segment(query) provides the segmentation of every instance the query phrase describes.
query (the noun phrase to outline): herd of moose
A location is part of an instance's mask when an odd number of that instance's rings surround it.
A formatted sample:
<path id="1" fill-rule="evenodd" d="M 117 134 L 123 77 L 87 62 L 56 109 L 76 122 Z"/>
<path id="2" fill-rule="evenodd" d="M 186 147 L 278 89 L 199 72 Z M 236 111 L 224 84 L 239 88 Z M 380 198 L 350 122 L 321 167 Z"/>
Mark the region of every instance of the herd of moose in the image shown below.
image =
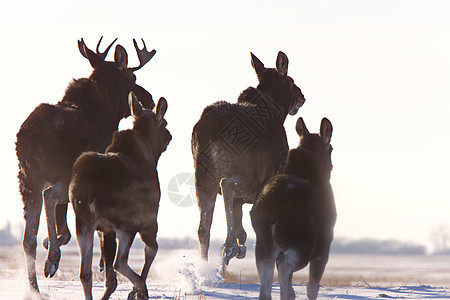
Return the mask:
<path id="1" fill-rule="evenodd" d="M 102 299 L 108 299 L 117 287 L 117 271 L 129 279 L 134 286 L 127 299 L 148 299 L 146 279 L 158 249 L 156 237 L 158 228 L 157 217 L 161 193 L 157 170 L 158 160 L 172 139 L 164 117 L 169 104 L 163 97 L 155 104 L 150 93 L 136 83 L 135 72 L 144 66 L 155 54 L 156 50 L 148 51 L 143 39 L 143 48 L 133 39 L 139 62 L 137 67 L 128 67 L 128 54 L 121 45 L 116 45 L 113 62 L 105 59 L 115 40 L 102 53 L 100 49 L 101 37 L 94 52 L 86 46 L 83 39 L 78 41 L 79 51 L 94 69 L 89 77 L 74 80 L 69 84 L 61 101 L 55 104 L 39 104 L 23 123 L 17 135 L 16 150 L 19 163 L 19 188 L 24 206 L 25 225 L 23 242 L 29 285 L 32 294 L 39 296 L 36 268 L 37 235 L 41 211 L 44 205 L 48 235 L 42 244 L 48 250 L 44 268 L 44 277 L 52 277 L 57 272 L 61 255 L 60 246 L 67 244 L 71 238 L 66 219 L 68 204 L 72 203 L 81 262 L 79 275 L 86 299 L 92 299 L 92 265 L 94 232 L 98 232 L 101 256 L 99 266 L 105 277 L 105 290 Z M 251 63 L 259 82 L 257 86 L 245 89 L 235 103 L 220 101 L 206 107 L 193 129 L 191 141 L 195 172 L 195 186 L 200 215 L 198 235 L 201 258 L 208 260 L 210 232 L 217 193 L 221 194 L 225 204 L 227 235 L 222 251 L 224 264 L 228 264 L 233 257 L 244 258 L 246 254 L 246 233 L 242 225 L 242 204 L 253 204 L 250 214 L 256 237 L 256 264 L 260 280 L 259 299 L 270 299 L 275 265 L 277 266 L 281 299 L 295 299 L 292 283 L 293 273 L 309 265 L 308 299 L 317 299 L 320 281 L 327 263 L 336 219 L 336 210 L 330 181 L 332 147 L 330 143 L 333 129 L 330 121 L 323 117 L 318 134 L 310 133 L 300 116 L 295 126 L 301 142 L 297 148 L 289 150 L 284 123 L 287 115 L 295 115 L 305 101 L 304 95 L 288 74 L 288 57 L 279 51 L 275 68 L 268 68 L 251 52 Z M 145 244 L 144 264 L 139 275 L 128 266 L 129 251 L 137 232 Z M 132 129 L 118 131 L 119 121 L 131 115 L 134 120 Z"/>

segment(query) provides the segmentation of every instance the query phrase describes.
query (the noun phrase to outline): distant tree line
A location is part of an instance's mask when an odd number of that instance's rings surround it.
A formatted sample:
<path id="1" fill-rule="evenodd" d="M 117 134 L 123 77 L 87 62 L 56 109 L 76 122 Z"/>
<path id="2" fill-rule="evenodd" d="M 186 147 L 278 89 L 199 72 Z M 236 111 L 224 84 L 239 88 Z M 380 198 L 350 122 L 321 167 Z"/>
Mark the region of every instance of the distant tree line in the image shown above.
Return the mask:
<path id="1" fill-rule="evenodd" d="M 20 239 L 13 234 L 12 231 L 10 223 L 8 222 L 3 229 L 0 229 L 0 246 L 14 246 L 20 244 Z"/>
<path id="2" fill-rule="evenodd" d="M 422 245 L 416 243 L 408 242 L 404 242 L 396 240 L 386 240 L 364 239 L 353 240 L 341 239 L 335 239 L 332 244 L 331 253 L 348 254 L 375 254 L 398 255 L 422 255 L 426 253 L 426 247 Z"/>
<path id="3" fill-rule="evenodd" d="M 426 247 L 416 243 L 393 240 L 358 239 L 352 240 L 339 238 L 335 238 L 332 244 L 331 253 L 344 254 L 375 254 L 398 255 L 421 255 L 426 254 Z M 190 237 L 180 238 L 171 238 L 159 237 L 158 242 L 160 249 L 198 249 L 198 244 L 197 240 Z M 450 236 L 448 228 L 435 228 L 432 235 L 433 239 L 434 250 L 433 254 L 439 254 L 450 255 Z M 13 246 L 20 245 L 21 241 L 21 237 L 13 233 L 11 226 L 8 222 L 5 227 L 0 230 L 0 246 Z M 216 239 L 211 241 L 210 249 L 220 251 L 223 245 L 223 241 Z M 249 251 L 253 251 L 255 242 L 254 240 L 249 239 L 247 246 Z M 138 239 L 134 242 L 133 247 L 143 247 L 143 244 Z M 76 247 L 76 242 L 68 244 Z"/>

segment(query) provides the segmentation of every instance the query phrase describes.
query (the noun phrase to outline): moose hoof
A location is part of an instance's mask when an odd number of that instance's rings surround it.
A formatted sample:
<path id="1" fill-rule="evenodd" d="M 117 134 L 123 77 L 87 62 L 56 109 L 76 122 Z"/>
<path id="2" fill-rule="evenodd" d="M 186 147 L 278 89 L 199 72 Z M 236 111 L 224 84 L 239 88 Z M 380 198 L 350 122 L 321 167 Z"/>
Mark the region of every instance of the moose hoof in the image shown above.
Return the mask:
<path id="1" fill-rule="evenodd" d="M 130 300 L 147 300 L 148 298 L 148 294 L 146 290 L 144 291 L 139 291 L 134 287 L 130 293 L 129 294 L 127 299 Z"/>
<path id="2" fill-rule="evenodd" d="M 227 265 L 228 265 L 230 260 L 237 255 L 239 251 L 239 247 L 236 244 L 229 246 L 225 244 L 222 250 L 223 262 Z"/>
<path id="3" fill-rule="evenodd" d="M 240 245 L 238 248 L 238 253 L 236 254 L 236 258 L 239 259 L 243 259 L 246 255 L 246 249 L 247 249 L 245 245 Z"/>
<path id="4" fill-rule="evenodd" d="M 53 277 L 58 269 L 59 265 L 59 260 L 54 261 L 47 259 L 45 262 L 44 270 L 44 274 L 46 278 L 51 277 L 49 278 Z"/>

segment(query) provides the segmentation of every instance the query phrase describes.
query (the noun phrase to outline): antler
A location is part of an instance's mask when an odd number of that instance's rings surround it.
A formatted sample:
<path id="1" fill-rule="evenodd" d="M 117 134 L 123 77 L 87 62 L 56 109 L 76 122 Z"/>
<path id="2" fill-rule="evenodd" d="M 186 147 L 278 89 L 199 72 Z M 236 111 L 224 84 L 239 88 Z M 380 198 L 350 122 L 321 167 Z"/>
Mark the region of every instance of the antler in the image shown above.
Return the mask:
<path id="1" fill-rule="evenodd" d="M 84 42 L 84 40 L 82 37 L 81 40 L 78 40 L 78 46 L 79 50 L 83 57 L 88 58 L 86 53 L 85 50 L 85 46 L 87 49 L 87 47 Z"/>
<path id="2" fill-rule="evenodd" d="M 99 47 L 102 40 L 103 36 L 102 36 L 99 41 L 96 48 L 97 56 L 98 56 L 104 60 L 105 60 L 106 57 L 110 49 L 117 39 L 117 38 L 109 45 L 103 53 L 99 51 Z M 87 48 L 87 46 L 86 46 L 83 38 L 80 39 L 82 40 L 78 40 L 78 44 L 79 50 L 83 57 L 88 58 L 86 53 L 85 48 Z"/>
<path id="3" fill-rule="evenodd" d="M 115 42 L 116 42 L 117 38 L 113 40 L 113 41 L 106 49 L 103 53 L 99 51 L 99 47 L 102 40 L 103 36 L 102 36 L 99 41 L 96 48 L 97 55 L 103 59 L 103 61 L 106 57 L 110 49 Z"/>
<path id="4" fill-rule="evenodd" d="M 155 55 L 156 51 L 156 50 L 153 49 L 153 50 L 149 52 L 146 47 L 144 40 L 141 37 L 141 39 L 143 43 L 143 48 L 141 49 L 140 50 L 135 39 L 133 39 L 134 46 L 136 50 L 140 63 L 138 67 L 130 68 L 133 72 L 140 69 L 141 68 Z"/>

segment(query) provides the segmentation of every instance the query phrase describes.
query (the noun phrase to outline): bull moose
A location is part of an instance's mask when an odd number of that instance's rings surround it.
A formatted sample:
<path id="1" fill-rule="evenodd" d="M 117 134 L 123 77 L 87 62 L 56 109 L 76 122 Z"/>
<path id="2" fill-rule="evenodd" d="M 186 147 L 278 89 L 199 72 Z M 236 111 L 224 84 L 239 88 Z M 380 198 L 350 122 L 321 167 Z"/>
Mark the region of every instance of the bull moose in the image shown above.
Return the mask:
<path id="1" fill-rule="evenodd" d="M 167 123 L 163 117 L 168 107 L 165 98 L 160 99 L 154 111 L 144 109 L 131 91 L 129 98 L 129 104 L 134 120 L 133 129 L 121 131 L 114 133 L 112 142 L 104 154 L 93 152 L 86 152 L 81 155 L 74 164 L 72 177 L 69 187 L 69 197 L 74 209 L 76 220 L 76 230 L 81 259 L 80 276 L 86 299 L 92 299 L 92 265 L 93 235 L 96 230 L 115 236 L 118 240 L 117 255 L 115 245 L 110 243 L 104 245 L 105 292 L 102 299 L 108 299 L 117 287 L 116 270 L 129 279 L 134 286 L 127 299 L 148 299 L 148 294 L 145 282 L 152 262 L 155 257 L 158 247 L 156 239 L 157 227 L 157 216 L 160 198 L 160 187 L 156 168 L 159 157 L 166 149 L 172 137 L 166 127 Z M 131 245 L 138 231 L 145 246 L 145 262 L 140 275 L 134 272 L 128 265 L 128 256 Z"/>
<path id="2" fill-rule="evenodd" d="M 271 299 L 271 291 L 275 264 L 277 265 L 281 299 L 294 299 L 295 295 L 292 285 L 292 277 L 294 272 L 299 270 L 310 264 L 307 291 L 308 299 L 316 299 L 318 294 L 320 280 L 328 260 L 330 247 L 333 237 L 333 230 L 336 220 L 336 209 L 332 189 L 329 181 L 332 168 L 331 156 L 332 148 L 330 143 L 332 132 L 332 124 L 328 119 L 323 118 L 320 129 L 320 134 L 311 134 L 306 127 L 303 118 L 298 118 L 296 129 L 301 141 L 299 147 L 289 151 L 286 168 L 283 174 L 274 176 L 267 182 L 252 208 L 251 213 L 252 225 L 256 234 L 256 245 L 255 252 L 257 268 L 261 284 L 260 288 L 259 299 Z"/>
<path id="3" fill-rule="evenodd" d="M 195 186 L 200 215 L 198 234 L 201 257 L 207 261 L 210 238 L 210 232 L 217 193 L 222 194 L 224 199 L 227 225 L 227 237 L 222 251 L 224 264 L 228 264 L 232 257 L 243 258 L 246 253 L 246 233 L 242 226 L 242 204 L 253 202 L 265 182 L 272 176 L 281 172 L 284 168 L 286 156 L 289 151 L 285 130 L 283 125 L 287 115 L 295 115 L 306 99 L 300 89 L 288 74 L 288 57 L 280 50 L 276 60 L 276 68 L 268 68 L 251 52 L 251 62 L 259 81 L 257 88 L 250 87 L 243 91 L 239 97 L 237 103 L 232 104 L 224 101 L 217 102 L 205 108 L 199 120 L 193 129 L 191 144 L 195 170 Z"/>
<path id="4" fill-rule="evenodd" d="M 60 258 L 60 246 L 68 243 L 71 237 L 66 220 L 68 200 L 68 187 L 73 163 L 83 151 L 104 151 L 111 141 L 112 135 L 118 128 L 119 121 L 131 114 L 126 99 L 130 91 L 135 90 L 144 100 L 146 106 L 154 107 L 151 95 L 143 88 L 136 85 L 134 72 L 144 66 L 155 55 L 155 50 L 148 52 L 145 46 L 140 50 L 134 40 L 140 63 L 138 67 L 128 68 L 128 58 L 126 50 L 120 45 L 115 47 L 114 62 L 105 61 L 108 52 L 115 41 L 110 44 L 103 53 L 99 51 L 100 40 L 95 53 L 84 45 L 84 40 L 79 41 L 80 50 L 94 68 L 90 77 L 74 80 L 69 84 L 61 101 L 54 105 L 45 103 L 39 104 L 23 123 L 17 135 L 16 152 L 19 163 L 19 187 L 24 207 L 25 229 L 23 239 L 23 247 L 26 259 L 28 278 L 31 290 L 39 293 L 35 267 L 37 241 L 36 240 L 42 206 L 44 203 L 48 233 L 48 237 L 43 244 L 49 250 L 44 269 L 44 275 L 52 277 L 58 269 Z"/>

